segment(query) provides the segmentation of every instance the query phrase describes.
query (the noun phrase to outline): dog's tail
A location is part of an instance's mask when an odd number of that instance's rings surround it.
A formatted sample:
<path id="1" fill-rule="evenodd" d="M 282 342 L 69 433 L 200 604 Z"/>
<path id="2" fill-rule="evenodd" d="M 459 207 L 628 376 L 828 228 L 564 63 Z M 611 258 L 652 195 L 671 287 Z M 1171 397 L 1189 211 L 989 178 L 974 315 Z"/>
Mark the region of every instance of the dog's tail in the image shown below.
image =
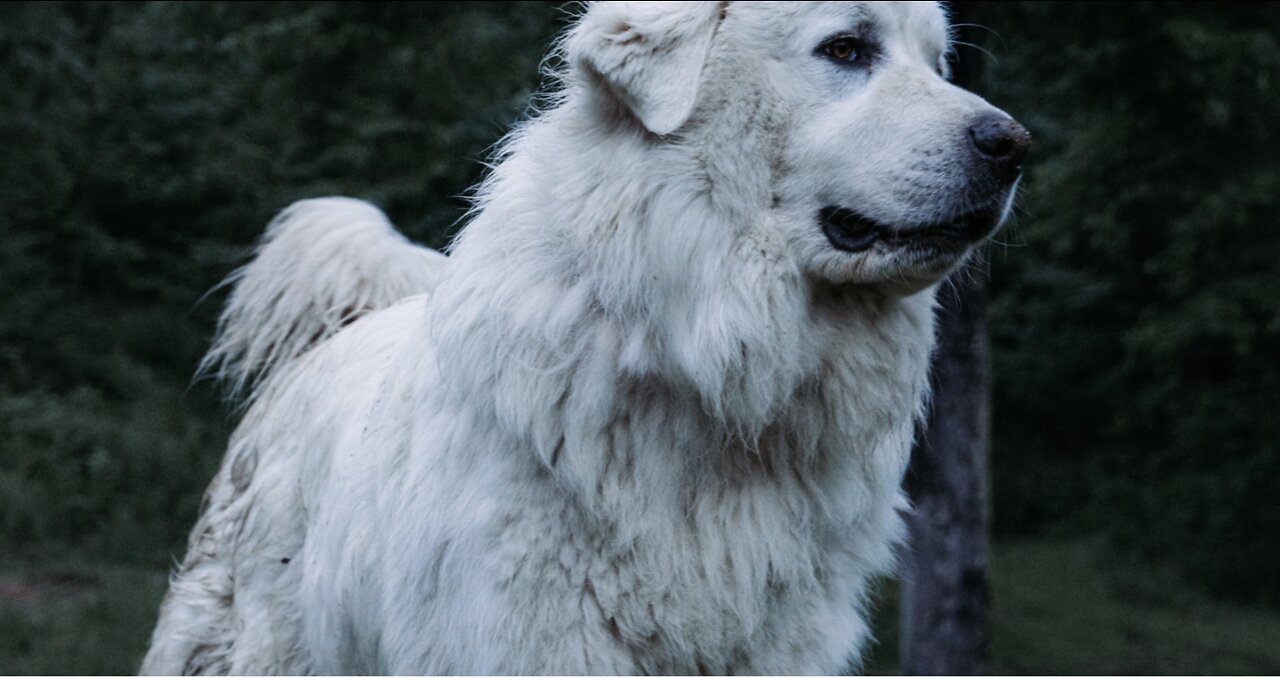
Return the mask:
<path id="1" fill-rule="evenodd" d="M 270 223 L 251 262 L 231 274 L 220 286 L 234 286 L 218 323 L 214 344 L 199 365 L 198 374 L 222 381 L 232 399 L 248 394 L 270 374 L 360 316 L 415 294 L 431 291 L 445 267 L 448 258 L 436 251 L 415 245 L 399 234 L 378 208 L 360 200 L 334 197 L 294 202 Z"/>

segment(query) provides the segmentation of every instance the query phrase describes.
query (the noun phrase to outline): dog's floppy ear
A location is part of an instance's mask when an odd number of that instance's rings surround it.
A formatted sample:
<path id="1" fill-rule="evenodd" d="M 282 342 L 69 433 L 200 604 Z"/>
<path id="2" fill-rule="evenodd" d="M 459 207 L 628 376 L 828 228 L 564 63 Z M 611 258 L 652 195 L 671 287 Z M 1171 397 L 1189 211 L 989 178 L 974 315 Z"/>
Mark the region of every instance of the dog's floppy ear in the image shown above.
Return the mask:
<path id="1" fill-rule="evenodd" d="M 629 110 L 650 131 L 659 135 L 670 134 L 686 122 L 694 108 L 701 71 L 726 2 L 597 2 L 592 4 L 569 38 L 566 46 L 567 56 Z"/>

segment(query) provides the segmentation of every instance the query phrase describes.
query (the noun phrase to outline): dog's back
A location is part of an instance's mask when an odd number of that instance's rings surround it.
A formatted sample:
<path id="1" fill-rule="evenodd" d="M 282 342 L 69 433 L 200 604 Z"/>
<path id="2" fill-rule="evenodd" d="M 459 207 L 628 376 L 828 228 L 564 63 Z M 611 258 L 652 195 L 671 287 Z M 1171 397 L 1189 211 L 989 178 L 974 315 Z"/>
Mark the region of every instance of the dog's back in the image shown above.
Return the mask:
<path id="1" fill-rule="evenodd" d="M 444 255 L 413 245 L 397 233 L 374 206 L 356 200 L 331 198 L 296 202 L 271 223 L 254 259 L 227 280 L 233 287 L 214 343 L 201 368 L 223 380 L 230 393 L 245 400 L 249 407 L 209 488 L 185 558 L 174 574 L 141 672 L 148 674 L 307 673 L 313 660 L 302 648 L 300 608 L 308 490 L 332 470 L 330 454 L 359 433 L 382 389 L 390 388 L 387 367 L 424 326 L 422 294 L 430 291 L 448 264 Z"/>
<path id="2" fill-rule="evenodd" d="M 388 306 L 408 296 L 431 290 L 445 268 L 446 258 L 438 252 L 412 244 L 395 230 L 382 212 L 369 203 L 348 198 L 332 197 L 299 201 L 282 211 L 269 225 L 252 261 L 229 276 L 222 286 L 233 285 L 213 345 L 200 365 L 200 372 L 217 377 L 234 396 L 254 397 L 250 390 L 276 370 L 362 315 Z"/>

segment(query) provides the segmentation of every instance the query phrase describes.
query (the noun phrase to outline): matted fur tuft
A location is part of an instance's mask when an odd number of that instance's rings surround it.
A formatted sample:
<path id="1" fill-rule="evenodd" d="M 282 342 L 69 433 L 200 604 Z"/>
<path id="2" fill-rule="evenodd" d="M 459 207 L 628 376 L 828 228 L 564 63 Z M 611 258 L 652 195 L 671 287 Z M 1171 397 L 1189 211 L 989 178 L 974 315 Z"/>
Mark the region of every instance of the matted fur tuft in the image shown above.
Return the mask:
<path id="1" fill-rule="evenodd" d="M 448 258 L 436 251 L 417 246 L 397 232 L 380 209 L 363 201 L 340 196 L 298 201 L 285 209 L 269 224 L 251 262 L 235 271 L 220 285 L 233 287 L 219 320 L 214 342 L 199 366 L 197 374 L 221 380 L 232 398 L 252 393 L 253 387 L 279 368 L 365 313 L 386 307 L 409 296 L 431 290 Z"/>

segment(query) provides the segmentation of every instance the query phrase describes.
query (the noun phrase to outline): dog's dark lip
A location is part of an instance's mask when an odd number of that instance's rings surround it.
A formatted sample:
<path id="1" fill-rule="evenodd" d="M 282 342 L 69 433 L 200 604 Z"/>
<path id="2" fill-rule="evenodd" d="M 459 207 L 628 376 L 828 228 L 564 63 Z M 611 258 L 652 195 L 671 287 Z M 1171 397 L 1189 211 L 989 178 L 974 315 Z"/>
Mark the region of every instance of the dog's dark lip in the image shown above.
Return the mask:
<path id="1" fill-rule="evenodd" d="M 998 224 L 1001 212 L 999 202 L 964 212 L 946 221 L 902 228 L 896 228 L 868 218 L 851 209 L 835 206 L 824 207 L 819 214 L 819 220 L 825 235 L 834 248 L 851 253 L 865 251 L 878 242 L 893 247 L 931 247 L 943 249 L 960 249 L 976 242 L 990 234 Z"/>

